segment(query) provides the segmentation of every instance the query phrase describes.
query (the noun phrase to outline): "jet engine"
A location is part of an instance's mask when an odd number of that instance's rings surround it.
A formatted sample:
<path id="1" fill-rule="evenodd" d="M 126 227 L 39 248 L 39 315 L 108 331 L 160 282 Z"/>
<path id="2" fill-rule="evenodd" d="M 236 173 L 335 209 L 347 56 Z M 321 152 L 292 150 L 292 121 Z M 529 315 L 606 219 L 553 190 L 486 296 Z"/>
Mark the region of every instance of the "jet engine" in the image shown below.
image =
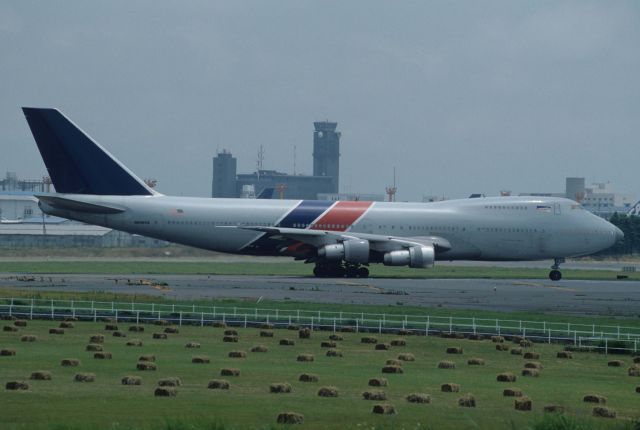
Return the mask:
<path id="1" fill-rule="evenodd" d="M 383 259 L 384 265 L 393 266 L 407 266 L 414 268 L 425 268 L 434 264 L 435 258 L 434 246 L 414 246 L 404 250 L 398 250 L 385 253 Z"/>
<path id="2" fill-rule="evenodd" d="M 343 260 L 348 263 L 365 264 L 369 262 L 369 256 L 370 248 L 368 240 L 352 239 L 354 240 L 347 240 L 341 243 L 326 245 L 318 250 L 318 255 L 323 258 L 330 261 L 336 261 Z"/>

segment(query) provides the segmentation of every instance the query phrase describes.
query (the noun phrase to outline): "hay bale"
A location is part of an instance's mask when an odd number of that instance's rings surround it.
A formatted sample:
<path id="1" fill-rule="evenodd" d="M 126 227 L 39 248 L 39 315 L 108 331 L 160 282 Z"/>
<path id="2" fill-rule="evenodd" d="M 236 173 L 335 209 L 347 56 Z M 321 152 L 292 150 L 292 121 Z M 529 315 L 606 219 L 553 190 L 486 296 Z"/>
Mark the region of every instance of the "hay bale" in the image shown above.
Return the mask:
<path id="1" fill-rule="evenodd" d="M 628 369 L 628 375 L 631 376 L 636 377 L 640 377 L 640 366 L 636 365 L 634 365 Z"/>
<path id="2" fill-rule="evenodd" d="M 88 344 L 85 349 L 87 351 L 92 352 L 96 352 L 103 351 L 103 345 L 99 344 Z"/>
<path id="3" fill-rule="evenodd" d="M 510 350 L 511 355 L 522 355 L 523 353 L 522 348 L 514 348 Z"/>
<path id="4" fill-rule="evenodd" d="M 522 376 L 529 377 L 539 377 L 540 375 L 540 370 L 538 369 L 526 368 L 522 370 Z"/>
<path id="5" fill-rule="evenodd" d="M 637 386 L 635 390 L 637 394 L 638 392 L 640 395 L 640 386 Z"/>
<path id="6" fill-rule="evenodd" d="M 568 351 L 559 351 L 556 356 L 560 359 L 572 359 L 573 357 L 572 352 Z"/>
<path id="7" fill-rule="evenodd" d="M 230 343 L 237 343 L 238 341 L 238 337 L 236 336 L 224 336 L 223 338 L 223 342 Z"/>
<path id="8" fill-rule="evenodd" d="M 233 329 L 228 329 L 224 331 L 224 336 L 238 336 L 238 334 L 237 330 Z"/>
<path id="9" fill-rule="evenodd" d="M 169 321 L 161 319 L 158 319 L 153 322 L 154 325 L 159 326 L 166 326 L 171 324 Z"/>
<path id="10" fill-rule="evenodd" d="M 269 338 L 270 338 L 274 337 L 274 333 L 271 331 L 260 331 L 260 337 Z"/>
<path id="11" fill-rule="evenodd" d="M 228 357 L 231 358 L 246 358 L 246 352 L 242 351 L 231 351 L 228 353 Z"/>
<path id="12" fill-rule="evenodd" d="M 406 329 L 401 329 L 397 331 L 397 334 L 400 336 L 409 336 L 414 334 L 413 331 Z"/>
<path id="13" fill-rule="evenodd" d="M 105 331 L 116 331 L 118 330 L 118 326 L 114 324 L 108 324 L 106 325 L 105 326 Z"/>
<path id="14" fill-rule="evenodd" d="M 145 355 L 141 355 L 138 359 L 138 361 L 143 362 L 155 362 L 156 360 L 156 356 L 152 354 L 143 354 Z"/>
<path id="15" fill-rule="evenodd" d="M 9 349 L 5 348 L 0 350 L 0 356 L 15 356 L 16 354 L 16 350 L 14 349 Z"/>
<path id="16" fill-rule="evenodd" d="M 485 360 L 481 358 L 471 358 L 467 361 L 468 365 L 485 365 Z"/>
<path id="17" fill-rule="evenodd" d="M 531 369 L 536 369 L 541 370 L 543 369 L 543 365 L 539 362 L 527 362 L 524 364 L 524 368 Z"/>
<path id="18" fill-rule="evenodd" d="M 51 380 L 52 376 L 51 372 L 47 371 L 35 371 L 31 373 L 30 378 L 32 380 Z"/>
<path id="19" fill-rule="evenodd" d="M 388 386 L 388 382 L 386 378 L 373 378 L 369 379 L 368 384 L 369 386 L 378 387 L 384 387 Z"/>
<path id="20" fill-rule="evenodd" d="M 104 343 L 105 337 L 104 339 L 104 335 L 100 334 L 93 334 L 95 335 L 91 335 L 89 339 L 89 343 Z"/>
<path id="21" fill-rule="evenodd" d="M 387 365 L 382 368 L 382 373 L 396 374 L 400 374 L 404 373 L 403 369 L 401 366 L 395 365 Z"/>
<path id="22" fill-rule="evenodd" d="M 497 343 L 504 343 L 505 339 L 503 336 L 491 336 L 491 338 L 492 342 Z"/>
<path id="23" fill-rule="evenodd" d="M 543 412 L 548 413 L 554 413 L 561 414 L 565 412 L 565 407 L 561 405 L 545 405 L 543 408 Z"/>
<path id="24" fill-rule="evenodd" d="M 126 342 L 126 346 L 136 346 L 140 347 L 144 345 L 140 339 L 132 339 Z"/>
<path id="25" fill-rule="evenodd" d="M 338 390 L 336 387 L 332 386 L 324 386 L 326 387 L 322 387 L 318 390 L 317 395 L 321 397 L 338 397 Z"/>
<path id="26" fill-rule="evenodd" d="M 607 363 L 608 367 L 620 367 L 624 366 L 624 361 L 620 360 L 612 360 Z"/>
<path id="27" fill-rule="evenodd" d="M 64 329 L 58 328 L 52 328 L 47 332 L 50 334 L 58 335 L 62 335 L 65 333 Z"/>
<path id="28" fill-rule="evenodd" d="M 377 404 L 373 406 L 372 413 L 376 414 L 391 415 L 396 414 L 396 410 L 394 406 L 390 404 Z"/>
<path id="29" fill-rule="evenodd" d="M 192 359 L 192 363 L 197 364 L 209 364 L 210 362 L 210 358 L 206 356 L 200 355 L 198 356 L 193 356 Z"/>
<path id="30" fill-rule="evenodd" d="M 377 350 L 388 350 L 390 349 L 390 345 L 386 343 L 379 343 L 375 345 L 374 349 Z"/>
<path id="31" fill-rule="evenodd" d="M 262 345 L 257 345 L 253 347 L 252 346 L 251 352 L 260 353 L 264 353 L 268 352 L 268 348 L 266 346 Z"/>
<path id="32" fill-rule="evenodd" d="M 440 369 L 455 369 L 456 366 L 454 362 L 444 360 L 439 362 L 437 367 Z"/>
<path id="33" fill-rule="evenodd" d="M 398 360 L 405 361 L 411 361 L 411 362 L 415 361 L 415 357 L 414 354 L 410 353 L 402 353 L 397 356 Z"/>
<path id="34" fill-rule="evenodd" d="M 157 370 L 157 365 L 153 362 L 138 362 L 136 366 L 137 370 L 144 371 L 153 371 Z"/>
<path id="35" fill-rule="evenodd" d="M 38 338 L 34 335 L 24 335 L 19 339 L 23 342 L 35 342 L 37 339 Z"/>
<path id="36" fill-rule="evenodd" d="M 3 328 L 3 332 L 18 332 L 18 328 L 14 326 L 4 326 Z"/>
<path id="37" fill-rule="evenodd" d="M 299 376 L 298 380 L 301 382 L 317 382 L 320 380 L 319 379 L 318 375 L 309 373 L 304 373 L 300 375 Z"/>
<path id="38" fill-rule="evenodd" d="M 300 339 L 310 339 L 311 337 L 311 330 L 308 328 L 302 328 L 304 329 L 300 329 L 298 333 Z"/>
<path id="39" fill-rule="evenodd" d="M 121 384 L 124 385 L 141 385 L 142 383 L 142 378 L 138 376 L 126 376 L 121 379 Z"/>
<path id="40" fill-rule="evenodd" d="M 336 348 L 337 346 L 336 342 L 330 341 L 324 341 L 322 342 L 321 343 L 321 348 Z"/>
<path id="41" fill-rule="evenodd" d="M 93 373 L 78 373 L 74 375 L 74 381 L 77 382 L 94 382 L 96 378 L 95 374 Z"/>
<path id="42" fill-rule="evenodd" d="M 362 396 L 364 400 L 382 401 L 387 400 L 387 396 L 385 392 L 381 390 L 373 390 L 369 391 L 362 392 Z"/>
<path id="43" fill-rule="evenodd" d="M 608 418 L 616 418 L 616 412 L 614 409 L 606 407 L 598 406 L 593 408 L 593 416 L 597 417 Z"/>
<path id="44" fill-rule="evenodd" d="M 348 333 L 354 333 L 356 332 L 356 328 L 351 326 L 345 326 L 340 329 L 341 332 Z"/>
<path id="45" fill-rule="evenodd" d="M 158 385 L 161 387 L 178 387 L 182 385 L 181 379 L 178 377 L 166 377 L 168 378 L 163 378 L 158 380 Z"/>
<path id="46" fill-rule="evenodd" d="M 292 392 L 292 388 L 290 384 L 288 383 L 274 383 L 270 384 L 269 389 L 270 393 L 290 393 Z"/>
<path id="47" fill-rule="evenodd" d="M 640 364 L 640 356 L 637 356 L 633 357 L 633 363 L 636 364 Z"/>
<path id="48" fill-rule="evenodd" d="M 522 411 L 531 411 L 532 409 L 532 401 L 529 397 L 523 396 L 515 399 L 514 404 L 514 406 L 515 410 Z"/>
<path id="49" fill-rule="evenodd" d="M 390 341 L 391 346 L 398 347 L 402 347 L 406 346 L 406 340 L 404 339 L 394 339 Z"/>
<path id="50" fill-rule="evenodd" d="M 476 403 L 475 398 L 471 393 L 467 393 L 462 397 L 458 399 L 458 403 L 460 407 L 476 407 Z"/>
<path id="51" fill-rule="evenodd" d="M 121 331 L 114 331 L 113 333 L 113 337 L 125 337 L 127 336 L 126 333 L 125 333 Z"/>
<path id="52" fill-rule="evenodd" d="M 304 424 L 304 416 L 301 414 L 293 412 L 283 412 L 278 415 L 276 420 L 278 424 Z"/>
<path id="53" fill-rule="evenodd" d="M 13 390 L 18 390 L 22 391 L 29 390 L 29 384 L 23 381 L 10 381 L 5 384 L 5 389 L 15 391 Z"/>
<path id="54" fill-rule="evenodd" d="M 523 340 L 519 342 L 520 347 L 525 348 L 529 348 L 533 346 L 532 342 L 529 340 Z"/>
<path id="55" fill-rule="evenodd" d="M 521 397 L 523 394 L 521 389 L 517 388 L 507 388 L 503 390 L 503 396 L 506 397 Z"/>
<path id="56" fill-rule="evenodd" d="M 400 366 L 402 365 L 402 362 L 400 360 L 394 359 L 388 359 L 385 364 L 387 365 Z"/>
<path id="57" fill-rule="evenodd" d="M 226 328 L 227 326 L 228 325 L 224 322 L 218 321 L 220 322 L 217 322 L 213 323 L 213 327 L 216 328 Z"/>
<path id="58" fill-rule="evenodd" d="M 523 357 L 524 359 L 531 360 L 539 360 L 540 358 L 540 354 L 536 352 L 526 352 Z"/>
<path id="59" fill-rule="evenodd" d="M 220 375 L 223 376 L 236 376 L 234 377 L 240 376 L 240 369 L 234 368 L 223 368 L 222 370 L 221 368 Z"/>
<path id="60" fill-rule="evenodd" d="M 295 341 L 291 339 L 288 339 L 284 338 L 279 341 L 279 345 L 284 346 L 293 346 L 295 345 Z"/>
<path id="61" fill-rule="evenodd" d="M 583 397 L 583 402 L 587 403 L 606 404 L 607 400 L 606 397 L 598 394 L 588 394 Z"/>
<path id="62" fill-rule="evenodd" d="M 199 349 L 201 346 L 201 344 L 197 342 L 189 341 L 185 346 L 186 348 L 195 349 Z"/>
<path id="63" fill-rule="evenodd" d="M 93 357 L 95 358 L 93 359 L 112 359 L 112 353 L 110 352 L 101 351 L 99 352 L 95 352 Z"/>
<path id="64" fill-rule="evenodd" d="M 506 344 L 502 343 L 497 343 L 495 347 L 496 350 L 499 351 L 508 351 L 510 350 L 510 346 Z"/>
<path id="65" fill-rule="evenodd" d="M 343 353 L 342 350 L 336 349 L 328 349 L 325 355 L 328 357 L 343 357 Z"/>
<path id="66" fill-rule="evenodd" d="M 274 324 L 268 323 L 264 323 L 260 325 L 260 328 L 266 330 L 273 330 L 274 328 Z"/>
<path id="67" fill-rule="evenodd" d="M 230 388 L 230 384 L 227 380 L 221 379 L 214 379 L 210 381 L 209 382 L 207 388 L 210 389 L 216 389 L 227 390 Z"/>
<path id="68" fill-rule="evenodd" d="M 18 327 L 26 327 L 27 325 L 27 321 L 23 320 L 15 320 L 14 323 L 15 326 Z"/>
<path id="69" fill-rule="evenodd" d="M 516 381 L 516 377 L 517 376 L 512 373 L 508 372 L 504 372 L 497 375 L 496 380 L 499 382 L 514 382 Z"/>
<path id="70" fill-rule="evenodd" d="M 445 384 L 440 385 L 440 390 L 444 393 L 456 393 L 460 391 L 460 384 L 455 384 L 452 382 L 448 382 Z"/>
<path id="71" fill-rule="evenodd" d="M 66 359 L 62 359 L 61 362 L 61 366 L 64 367 L 76 367 L 80 365 L 81 364 L 80 360 L 72 358 L 68 358 Z"/>
<path id="72" fill-rule="evenodd" d="M 176 387 L 157 387 L 154 392 L 154 395 L 158 397 L 176 397 L 178 392 Z"/>
<path id="73" fill-rule="evenodd" d="M 164 333 L 169 334 L 177 334 L 179 333 L 179 329 L 176 327 L 167 327 L 164 329 Z"/>
<path id="74" fill-rule="evenodd" d="M 154 338 L 152 339 L 167 339 L 167 334 L 163 333 L 153 333 L 152 337 Z"/>
<path id="75" fill-rule="evenodd" d="M 337 334 L 333 334 L 329 336 L 329 339 L 333 341 L 343 341 L 344 339 L 345 338 L 341 335 Z"/>
<path id="76" fill-rule="evenodd" d="M 463 348 L 461 347 L 447 347 L 446 349 L 446 353 L 449 354 L 463 354 Z"/>
<path id="77" fill-rule="evenodd" d="M 474 340 L 478 341 L 480 340 L 484 340 L 484 336 L 480 334 L 470 334 L 468 337 L 469 340 Z"/>
<path id="78" fill-rule="evenodd" d="M 129 327 L 129 331 L 134 332 L 144 332 L 144 326 L 140 325 L 133 325 Z"/>
<path id="79" fill-rule="evenodd" d="M 410 403 L 427 404 L 431 403 L 431 398 L 428 394 L 420 393 L 412 393 L 406 396 L 406 400 Z"/>
<path id="80" fill-rule="evenodd" d="M 314 355 L 312 354 L 299 354 L 297 357 L 297 361 L 300 362 L 313 362 L 314 360 Z"/>
<path id="81" fill-rule="evenodd" d="M 377 338 L 369 336 L 366 336 L 361 338 L 361 343 L 370 344 L 377 344 L 378 342 Z"/>

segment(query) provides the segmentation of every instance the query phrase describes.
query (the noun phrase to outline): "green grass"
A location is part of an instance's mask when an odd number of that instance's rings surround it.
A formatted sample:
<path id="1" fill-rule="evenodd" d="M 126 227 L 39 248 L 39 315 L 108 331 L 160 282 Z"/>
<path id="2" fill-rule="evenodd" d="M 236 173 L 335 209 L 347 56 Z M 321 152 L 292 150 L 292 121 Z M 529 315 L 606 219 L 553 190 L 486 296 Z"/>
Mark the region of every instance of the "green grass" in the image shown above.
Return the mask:
<path id="1" fill-rule="evenodd" d="M 579 416 L 588 428 L 631 428 L 628 419 L 637 418 L 639 397 L 634 390 L 640 379 L 627 376 L 626 368 L 610 368 L 604 355 L 589 353 L 576 354 L 573 360 L 556 360 L 557 345 L 535 345 L 545 367 L 540 378 L 519 378 L 514 385 L 495 381 L 496 373 L 510 371 L 519 375 L 524 361 L 522 357 L 496 351 L 493 343 L 412 336 L 407 338 L 408 345 L 387 351 L 374 351 L 373 346 L 360 343 L 361 334 L 344 333 L 345 341 L 339 342 L 344 358 L 326 358 L 320 344 L 330 333 L 314 332 L 310 340 L 299 340 L 295 331 L 275 330 L 275 338 L 259 338 L 259 329 L 238 329 L 240 342 L 222 343 L 223 328 L 181 326 L 179 335 L 169 335 L 169 340 L 152 340 L 152 333 L 160 331 L 161 327 L 146 325 L 144 333 L 134 334 L 127 331 L 128 324 L 119 324 L 129 337 L 141 338 L 145 344 L 141 348 L 125 346 L 126 339 L 109 336 L 104 330 L 104 323 L 79 322 L 62 336 L 47 334 L 48 329 L 58 324 L 48 321 L 31 321 L 17 333 L 0 332 L 0 348 L 16 348 L 16 357 L 0 357 L 0 382 L 26 379 L 34 370 L 51 370 L 53 381 L 30 381 L 30 392 L 0 391 L 0 429 L 59 428 L 130 429 L 261 428 L 274 427 L 278 412 L 292 410 L 305 415 L 305 428 L 316 429 L 404 428 L 461 429 L 465 428 L 494 429 L 531 428 L 542 421 L 542 406 L 553 403 L 564 405 L 572 416 Z M 360 398 L 369 378 L 383 376 L 380 370 L 386 359 L 395 358 L 399 352 L 412 352 L 417 361 L 404 364 L 405 374 L 389 376 L 388 401 L 396 406 L 398 414 L 392 417 L 375 416 L 370 412 L 374 403 Z M 591 406 L 581 402 L 582 395 L 597 392 L 608 397 L 607 405 L 617 410 L 620 420 L 591 419 Z M 534 412 L 518 412 L 513 409 L 513 399 L 502 397 L 502 389 L 512 385 L 520 388 L 534 400 Z M 177 376 L 184 382 L 176 398 L 157 398 L 152 395 L 158 378 Z M 95 360 L 84 348 L 91 333 L 106 333 L 105 350 L 113 353 L 113 360 Z M 217 376 L 221 367 L 238 367 L 242 372 L 240 378 L 228 378 L 232 385 L 229 391 L 207 390 L 206 383 Z M 143 353 L 157 355 L 158 372 L 135 371 L 136 358 Z M 432 405 L 409 405 L 403 397 L 413 391 L 432 395 Z M 268 385 L 274 382 L 290 382 L 295 390 L 290 394 L 269 394 Z M 317 398 L 317 389 L 325 384 L 339 387 L 340 397 L 332 399 Z M 478 405 L 476 409 L 458 408 L 457 397 L 468 392 L 475 394 Z M 95 383 L 76 383 L 71 381 L 76 372 L 93 372 L 98 376 Z M 120 378 L 131 373 L 143 377 L 143 386 L 121 386 Z M 297 377 L 302 371 L 319 374 L 320 384 L 298 382 Z M 462 393 L 441 393 L 438 386 L 446 382 L 461 383 Z M 78 358 L 83 362 L 79 368 L 63 368 L 58 365 L 62 358 Z M 444 359 L 456 361 L 457 369 L 437 370 L 437 363 Z M 485 358 L 487 366 L 466 366 L 466 359 L 475 356 Z M 446 346 L 463 346 L 465 354 L 453 356 L 445 354 Z M 300 353 L 315 354 L 314 363 L 298 363 L 295 358 Z M 192 355 L 208 355 L 212 364 L 191 364 Z M 249 355 L 244 359 L 227 358 L 230 350 L 244 350 Z M 265 354 L 250 353 L 250 347 L 264 343 L 270 350 Z M 285 337 L 295 338 L 296 347 L 278 346 L 278 340 Z M 35 334 L 39 339 L 34 343 L 19 342 L 21 334 Z M 184 349 L 186 341 L 201 342 L 201 350 Z M 393 335 L 376 335 L 380 341 L 389 341 Z"/>
<path id="2" fill-rule="evenodd" d="M 82 261 L 14 261 L 0 262 L 0 273 L 55 274 L 137 274 L 141 275 L 156 274 L 192 274 L 270 276 L 312 276 L 312 266 L 298 262 L 280 263 L 244 263 L 154 261 Z M 381 265 L 372 265 L 370 269 L 372 277 L 391 278 L 435 279 L 485 278 L 498 279 L 547 279 L 549 269 L 497 267 L 442 266 L 437 264 L 434 268 L 421 270 L 402 267 L 388 267 Z M 614 280 L 621 272 L 605 270 L 563 270 L 563 279 L 590 280 Z M 640 272 L 635 273 L 624 273 L 632 280 L 640 280 Z"/>

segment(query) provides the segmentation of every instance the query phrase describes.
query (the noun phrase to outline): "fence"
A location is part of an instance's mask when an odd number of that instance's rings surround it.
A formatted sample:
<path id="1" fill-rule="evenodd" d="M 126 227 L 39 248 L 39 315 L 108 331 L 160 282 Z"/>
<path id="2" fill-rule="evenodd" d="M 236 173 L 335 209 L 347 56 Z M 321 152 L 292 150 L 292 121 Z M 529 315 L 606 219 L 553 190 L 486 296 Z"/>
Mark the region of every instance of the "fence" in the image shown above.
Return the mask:
<path id="1" fill-rule="evenodd" d="M 71 317 L 80 320 L 97 321 L 106 318 L 119 322 L 146 323 L 158 320 L 166 320 L 178 325 L 194 325 L 207 326 L 222 322 L 231 326 L 253 327 L 269 324 L 279 328 L 294 325 L 305 326 L 317 330 L 393 333 L 404 331 L 428 336 L 446 333 L 451 334 L 491 336 L 498 335 L 509 337 L 519 336 L 536 342 L 559 343 L 569 344 L 578 349 L 601 350 L 606 353 L 637 353 L 640 345 L 640 327 L 634 327 L 537 321 L 493 319 L 470 317 L 384 314 L 282 309 L 271 309 L 148 303 L 0 298 L 0 314 L 31 319 L 62 319 Z"/>

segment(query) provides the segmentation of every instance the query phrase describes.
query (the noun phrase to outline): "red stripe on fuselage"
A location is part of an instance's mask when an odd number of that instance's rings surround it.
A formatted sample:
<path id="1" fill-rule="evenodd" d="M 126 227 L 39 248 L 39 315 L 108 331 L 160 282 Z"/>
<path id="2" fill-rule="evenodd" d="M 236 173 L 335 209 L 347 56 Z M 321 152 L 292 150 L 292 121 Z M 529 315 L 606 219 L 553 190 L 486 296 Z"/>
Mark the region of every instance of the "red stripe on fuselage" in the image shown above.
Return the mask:
<path id="1" fill-rule="evenodd" d="M 338 201 L 335 205 L 328 210 L 323 216 L 314 222 L 312 229 L 318 230 L 341 231 L 345 231 L 367 211 L 374 202 L 354 201 Z"/>

